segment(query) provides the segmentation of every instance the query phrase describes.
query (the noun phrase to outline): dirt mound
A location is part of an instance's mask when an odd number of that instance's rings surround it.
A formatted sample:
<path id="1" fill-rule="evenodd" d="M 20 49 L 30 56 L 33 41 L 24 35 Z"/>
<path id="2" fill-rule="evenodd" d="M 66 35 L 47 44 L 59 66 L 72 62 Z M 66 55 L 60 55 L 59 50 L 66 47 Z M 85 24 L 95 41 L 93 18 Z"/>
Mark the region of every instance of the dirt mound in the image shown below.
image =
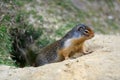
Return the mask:
<path id="1" fill-rule="evenodd" d="M 120 80 L 120 49 L 120 38 L 119 36 L 109 35 L 104 35 L 106 36 L 100 35 L 96 35 L 94 38 L 88 41 L 86 46 L 88 49 L 93 51 L 93 53 L 74 59 L 67 60 L 62 62 L 49 64 L 35 68 L 34 67 L 16 68 L 8 66 L 0 66 L 0 71 L 1 77 L 0 75 L 0 80 Z"/>

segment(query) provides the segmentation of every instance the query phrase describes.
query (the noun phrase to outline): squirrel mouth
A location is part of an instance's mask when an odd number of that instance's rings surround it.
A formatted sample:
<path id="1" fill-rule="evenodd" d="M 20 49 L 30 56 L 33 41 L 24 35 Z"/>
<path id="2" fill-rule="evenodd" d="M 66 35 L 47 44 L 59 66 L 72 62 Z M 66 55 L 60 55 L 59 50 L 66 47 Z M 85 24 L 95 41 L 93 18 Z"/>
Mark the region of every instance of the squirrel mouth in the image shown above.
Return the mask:
<path id="1" fill-rule="evenodd" d="M 88 36 L 91 38 L 94 37 L 94 34 Z"/>
<path id="2" fill-rule="evenodd" d="M 84 35 L 90 39 L 94 37 L 94 34 L 89 35 L 89 34 Z"/>

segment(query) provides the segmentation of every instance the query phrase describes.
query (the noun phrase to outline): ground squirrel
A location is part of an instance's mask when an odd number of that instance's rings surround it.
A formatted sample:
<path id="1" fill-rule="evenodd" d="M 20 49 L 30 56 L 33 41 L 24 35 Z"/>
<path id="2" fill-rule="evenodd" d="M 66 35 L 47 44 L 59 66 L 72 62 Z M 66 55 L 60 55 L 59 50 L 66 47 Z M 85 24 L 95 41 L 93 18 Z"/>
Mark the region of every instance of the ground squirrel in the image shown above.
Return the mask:
<path id="1" fill-rule="evenodd" d="M 84 24 L 79 24 L 77 25 L 64 36 L 64 37 L 57 41 L 45 47 L 41 50 L 39 51 L 35 61 L 35 66 L 39 66 L 49 63 L 62 61 L 66 59 L 67 59 L 72 56 L 76 53 L 85 53 L 84 48 L 84 42 L 87 40 L 92 38 L 93 36 L 94 38 L 94 33 L 92 29 L 86 25 Z"/>

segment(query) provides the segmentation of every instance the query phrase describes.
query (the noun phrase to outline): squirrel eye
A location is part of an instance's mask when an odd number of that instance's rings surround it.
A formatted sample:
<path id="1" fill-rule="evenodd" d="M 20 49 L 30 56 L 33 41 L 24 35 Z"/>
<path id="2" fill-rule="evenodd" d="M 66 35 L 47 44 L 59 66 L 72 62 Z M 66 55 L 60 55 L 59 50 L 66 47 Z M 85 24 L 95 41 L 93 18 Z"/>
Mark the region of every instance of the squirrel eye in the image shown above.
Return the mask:
<path id="1" fill-rule="evenodd" d="M 89 31 L 87 30 L 83 31 L 86 33 L 89 33 Z"/>

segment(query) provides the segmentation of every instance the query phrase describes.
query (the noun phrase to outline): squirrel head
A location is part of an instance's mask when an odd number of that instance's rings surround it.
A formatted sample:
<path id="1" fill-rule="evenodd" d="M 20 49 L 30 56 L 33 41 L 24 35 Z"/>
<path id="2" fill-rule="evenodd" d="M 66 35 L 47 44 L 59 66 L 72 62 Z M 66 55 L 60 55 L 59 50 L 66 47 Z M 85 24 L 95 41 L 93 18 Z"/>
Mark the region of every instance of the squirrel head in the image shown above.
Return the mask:
<path id="1" fill-rule="evenodd" d="M 62 39 L 62 41 L 64 41 L 68 39 L 75 38 L 79 38 L 83 37 L 87 40 L 88 39 L 92 39 L 90 38 L 94 37 L 94 33 L 92 29 L 86 25 L 84 24 L 79 24 L 77 25 L 65 35 Z"/>
<path id="2" fill-rule="evenodd" d="M 66 34 L 65 39 L 66 37 L 71 38 L 76 38 L 85 37 L 87 39 L 92 39 L 90 38 L 94 37 L 94 33 L 92 29 L 86 25 L 84 24 L 79 24 L 77 25 L 73 28 L 73 29 L 69 31 L 67 35 Z"/>
<path id="3" fill-rule="evenodd" d="M 78 37 L 86 37 L 88 39 L 92 39 L 90 38 L 94 37 L 94 33 L 92 29 L 86 25 L 84 24 L 80 24 L 76 25 L 76 27 L 74 28 L 74 32 L 73 36 Z"/>
<path id="4" fill-rule="evenodd" d="M 71 41 L 75 40 L 74 39 L 78 40 L 76 39 L 84 41 L 92 38 L 93 36 L 94 38 L 94 33 L 92 29 L 93 28 L 91 28 L 84 24 L 80 24 L 76 25 L 73 29 L 72 27 L 72 30 L 69 31 L 61 40 L 63 42 L 62 46 L 63 44 L 66 48 L 67 47 L 71 45 Z"/>

